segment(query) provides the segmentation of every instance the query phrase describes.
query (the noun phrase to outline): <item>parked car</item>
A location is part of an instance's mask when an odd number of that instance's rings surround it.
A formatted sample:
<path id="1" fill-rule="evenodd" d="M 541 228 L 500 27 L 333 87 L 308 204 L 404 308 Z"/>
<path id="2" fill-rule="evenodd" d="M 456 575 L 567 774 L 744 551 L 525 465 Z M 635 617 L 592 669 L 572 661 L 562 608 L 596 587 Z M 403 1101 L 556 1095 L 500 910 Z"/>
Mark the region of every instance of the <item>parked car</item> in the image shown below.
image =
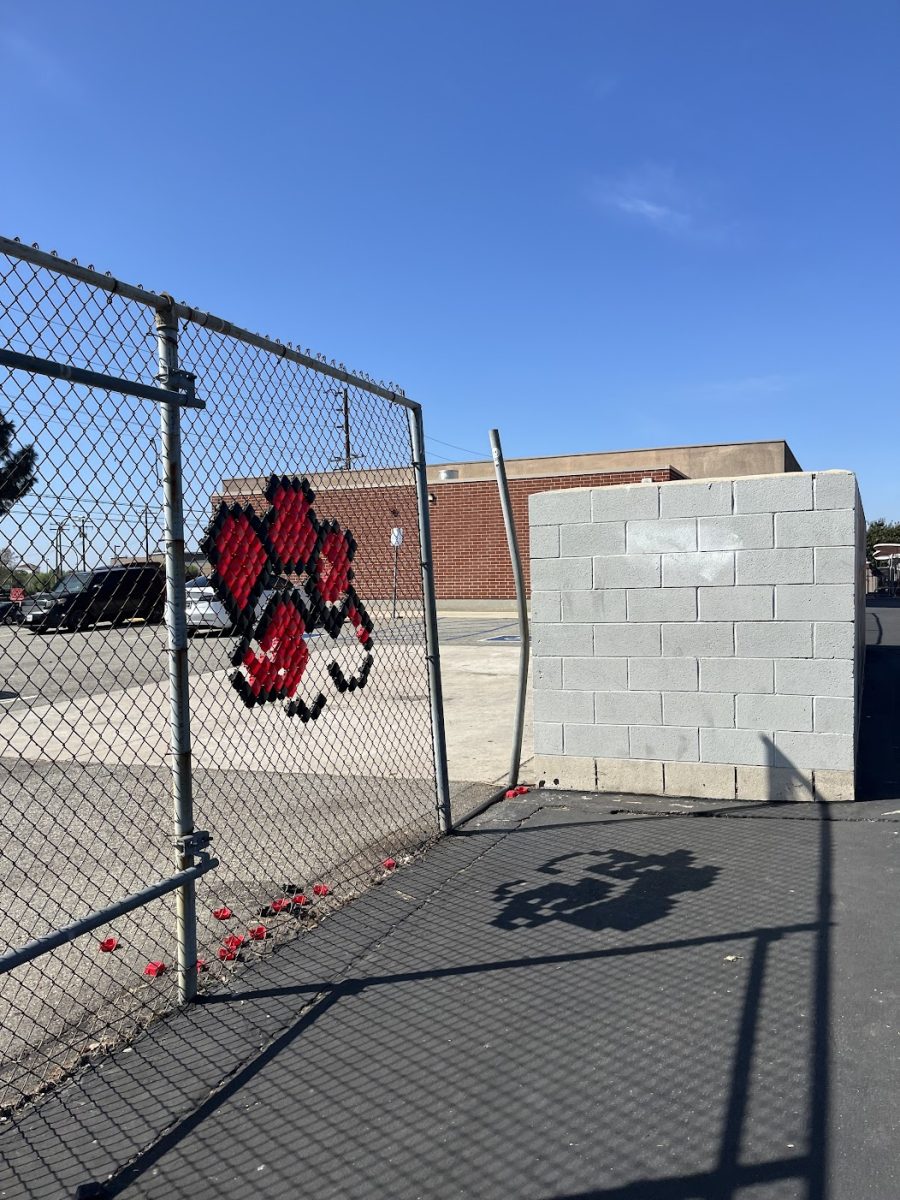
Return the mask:
<path id="1" fill-rule="evenodd" d="M 156 564 L 134 564 L 84 572 L 73 572 L 60 581 L 52 591 L 52 604 L 46 609 L 35 609 L 24 616 L 25 627 L 36 632 L 58 627 L 69 631 L 91 628 L 101 622 L 117 623 L 136 618 L 157 622 L 163 618 L 165 603 L 165 576 L 163 568 Z"/>
<path id="2" fill-rule="evenodd" d="M 20 603 L 9 599 L 8 597 L 0 597 L 0 625 L 15 624 L 19 624 L 22 620 L 22 608 Z"/>
<path id="3" fill-rule="evenodd" d="M 209 630 L 225 633 L 234 632 L 231 617 L 208 578 L 201 576 L 186 583 L 186 623 L 189 634 L 203 630 Z M 270 589 L 263 591 L 256 605 L 255 612 L 259 618 L 272 592 Z"/>
<path id="4" fill-rule="evenodd" d="M 23 601 L 21 607 L 23 618 L 30 612 L 37 610 L 46 610 L 50 608 L 54 602 L 54 598 L 52 593 L 47 591 L 41 591 L 31 595 L 27 595 Z"/>

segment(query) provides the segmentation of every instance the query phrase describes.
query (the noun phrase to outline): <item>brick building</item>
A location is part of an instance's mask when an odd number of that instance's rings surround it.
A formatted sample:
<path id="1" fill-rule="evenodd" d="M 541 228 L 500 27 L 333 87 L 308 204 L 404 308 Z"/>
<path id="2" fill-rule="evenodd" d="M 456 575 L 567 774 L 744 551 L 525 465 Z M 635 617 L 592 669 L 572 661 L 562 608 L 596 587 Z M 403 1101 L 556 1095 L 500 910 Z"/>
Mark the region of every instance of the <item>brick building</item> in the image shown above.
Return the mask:
<path id="1" fill-rule="evenodd" d="M 528 497 L 534 493 L 557 489 L 613 486 L 644 481 L 665 482 L 688 478 L 750 475 L 801 470 L 784 440 L 513 459 L 506 462 L 512 505 L 528 582 L 530 547 L 528 523 Z M 428 467 L 429 494 L 436 587 L 439 600 L 507 601 L 515 595 L 492 461 L 443 464 Z M 353 531 L 358 544 L 355 568 L 361 594 L 370 600 L 391 596 L 395 553 L 391 545 L 391 529 L 404 529 L 403 544 L 397 552 L 398 595 L 402 598 L 420 594 L 416 506 L 410 468 L 370 470 L 362 468 L 307 475 L 318 497 L 315 508 L 322 518 L 334 518 Z M 221 499 L 249 503 L 260 512 L 266 507 L 264 478 L 223 479 Z"/>

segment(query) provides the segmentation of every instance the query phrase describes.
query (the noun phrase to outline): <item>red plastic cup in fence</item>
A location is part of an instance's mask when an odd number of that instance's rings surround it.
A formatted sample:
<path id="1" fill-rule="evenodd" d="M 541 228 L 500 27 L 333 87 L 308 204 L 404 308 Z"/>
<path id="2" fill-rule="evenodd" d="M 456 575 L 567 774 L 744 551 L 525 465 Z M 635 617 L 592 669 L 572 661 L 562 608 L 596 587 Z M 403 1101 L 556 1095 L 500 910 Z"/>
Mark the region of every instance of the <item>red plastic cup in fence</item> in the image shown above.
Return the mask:
<path id="1" fill-rule="evenodd" d="M 166 970 L 166 964 L 161 961 L 150 961 L 145 967 L 143 972 L 144 976 L 155 977 L 162 975 Z"/>
<path id="2" fill-rule="evenodd" d="M 331 891 L 329 885 L 322 883 L 318 883 L 313 886 L 313 895 L 323 897 L 329 895 Z"/>
<path id="3" fill-rule="evenodd" d="M 233 915 L 232 911 L 227 906 L 223 906 L 212 910 L 212 916 L 219 920 L 226 920 L 232 917 Z"/>
<path id="4" fill-rule="evenodd" d="M 111 936 L 104 939 L 99 942 L 99 948 L 101 952 L 108 953 L 114 951 L 117 947 L 119 943 L 116 937 Z"/>
<path id="5" fill-rule="evenodd" d="M 300 907 L 304 907 L 310 905 L 311 901 L 304 893 L 298 893 L 293 896 L 292 900 L 293 904 Z"/>
<path id="6" fill-rule="evenodd" d="M 528 786 L 519 786 L 516 790 L 516 794 L 521 795 L 528 794 L 530 790 Z"/>
<path id="7" fill-rule="evenodd" d="M 199 971 L 205 969 L 207 965 L 207 960 L 199 956 L 196 961 L 197 970 Z"/>
<path id="8" fill-rule="evenodd" d="M 517 789 L 510 789 L 506 791 L 505 796 L 506 799 L 510 799 L 515 798 L 518 794 Z"/>
<path id="9" fill-rule="evenodd" d="M 218 948 L 218 958 L 223 961 L 235 961 L 238 957 L 238 949 L 224 946 L 223 946 Z"/>
<path id="10" fill-rule="evenodd" d="M 389 871 L 393 870 L 397 867 L 397 863 L 395 859 L 388 857 L 382 861 L 382 867 Z"/>
<path id="11" fill-rule="evenodd" d="M 274 913 L 280 913 L 286 909 L 290 908 L 291 902 L 288 898 L 279 898 L 274 900 L 273 900 L 270 906 Z"/>
<path id="12" fill-rule="evenodd" d="M 267 936 L 267 928 L 263 925 L 256 925 L 258 926 L 251 927 L 248 932 L 251 939 L 258 941 L 265 940 Z"/>
<path id="13" fill-rule="evenodd" d="M 242 946 L 246 940 L 245 936 L 241 934 L 230 934 L 223 939 L 223 945 L 228 949 L 232 949 L 236 950 Z"/>

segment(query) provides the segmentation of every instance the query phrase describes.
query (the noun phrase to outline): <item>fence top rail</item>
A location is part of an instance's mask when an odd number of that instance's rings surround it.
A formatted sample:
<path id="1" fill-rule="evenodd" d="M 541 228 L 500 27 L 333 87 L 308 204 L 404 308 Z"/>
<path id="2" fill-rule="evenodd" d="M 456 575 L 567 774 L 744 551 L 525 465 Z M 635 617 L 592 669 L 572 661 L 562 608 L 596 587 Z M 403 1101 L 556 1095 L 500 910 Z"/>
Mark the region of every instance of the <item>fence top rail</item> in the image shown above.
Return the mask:
<path id="1" fill-rule="evenodd" d="M 341 365 L 277 340 L 243 329 L 227 320 L 180 302 L 175 302 L 167 293 L 156 293 L 139 286 L 126 283 L 109 274 L 39 249 L 36 244 L 30 245 L 0 235 L 0 253 L 39 266 L 157 310 L 173 305 L 177 316 L 185 320 L 318 372 L 412 410 L 418 410 L 421 406 L 396 388 L 348 370 Z"/>

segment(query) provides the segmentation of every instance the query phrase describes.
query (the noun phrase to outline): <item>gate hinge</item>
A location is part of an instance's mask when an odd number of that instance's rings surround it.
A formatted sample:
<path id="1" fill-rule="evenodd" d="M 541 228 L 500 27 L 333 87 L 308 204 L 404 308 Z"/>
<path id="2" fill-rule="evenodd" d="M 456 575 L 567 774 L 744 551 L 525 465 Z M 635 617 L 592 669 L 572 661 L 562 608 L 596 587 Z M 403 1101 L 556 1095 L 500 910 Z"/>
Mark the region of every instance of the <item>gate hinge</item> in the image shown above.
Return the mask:
<path id="1" fill-rule="evenodd" d="M 178 392 L 191 400 L 195 399 L 195 386 L 196 378 L 193 373 L 179 369 L 165 374 L 159 374 L 154 377 L 156 381 L 161 386 Z"/>
<path id="2" fill-rule="evenodd" d="M 175 839 L 175 845 L 181 855 L 185 857 L 200 854 L 210 846 L 211 838 L 208 831 L 196 830 L 190 833 L 182 835 Z"/>

